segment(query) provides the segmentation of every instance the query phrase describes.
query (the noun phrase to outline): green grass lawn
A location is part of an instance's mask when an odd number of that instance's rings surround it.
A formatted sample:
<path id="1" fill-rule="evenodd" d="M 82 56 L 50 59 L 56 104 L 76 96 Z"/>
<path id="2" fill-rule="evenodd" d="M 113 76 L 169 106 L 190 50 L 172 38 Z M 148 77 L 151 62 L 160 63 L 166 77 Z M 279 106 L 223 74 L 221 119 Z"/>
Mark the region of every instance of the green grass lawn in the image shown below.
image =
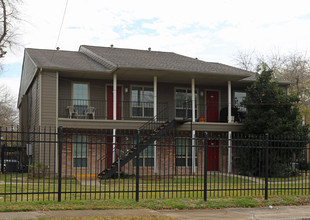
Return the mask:
<path id="1" fill-rule="evenodd" d="M 1 203 L 0 212 L 9 211 L 15 212 L 18 211 L 38 211 L 42 210 L 46 211 L 51 210 L 96 210 L 119 209 L 151 209 L 155 210 L 166 209 L 202 209 L 209 208 L 213 209 L 237 207 L 267 207 L 270 205 L 276 206 L 285 205 L 310 205 L 310 196 L 286 196 L 278 197 L 276 196 L 271 198 L 267 201 L 260 197 L 225 198 L 212 198 L 205 202 L 201 199 L 154 199 L 142 200 L 138 202 L 132 199 L 113 199 L 91 200 L 79 200 L 56 202 L 58 201 L 47 201 L 25 202 L 10 203 L 10 202 Z"/>
<path id="2" fill-rule="evenodd" d="M 99 180 L 84 178 L 77 179 L 73 178 L 62 178 L 61 191 L 62 200 L 78 200 L 107 199 L 135 199 L 136 183 L 136 178 Z M 7 175 L 0 175 L 0 202 L 41 201 L 45 200 L 52 201 L 58 199 L 58 178 L 40 178 L 28 177 L 24 174 L 9 174 Z M 162 177 L 150 179 L 141 178 L 139 181 L 139 199 L 160 199 L 185 198 L 202 199 L 204 195 L 204 179 L 200 177 L 189 176 L 183 177 L 170 176 L 163 178 Z M 250 177 L 215 175 L 209 175 L 207 179 L 207 195 L 209 199 L 220 198 L 229 198 L 250 196 L 259 197 L 263 197 L 265 192 L 264 189 L 265 185 L 263 179 Z M 298 195 L 309 195 L 309 183 L 303 178 L 298 179 L 286 178 L 285 181 L 269 181 L 269 196 Z"/>

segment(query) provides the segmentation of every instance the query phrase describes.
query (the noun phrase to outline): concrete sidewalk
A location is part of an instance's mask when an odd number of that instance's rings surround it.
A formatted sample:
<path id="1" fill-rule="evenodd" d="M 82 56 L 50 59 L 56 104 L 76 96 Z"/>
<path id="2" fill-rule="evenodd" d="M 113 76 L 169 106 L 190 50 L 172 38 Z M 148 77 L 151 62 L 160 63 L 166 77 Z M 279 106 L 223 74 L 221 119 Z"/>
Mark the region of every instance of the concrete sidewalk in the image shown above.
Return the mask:
<path id="1" fill-rule="evenodd" d="M 238 219 L 242 220 L 245 219 L 310 219 L 310 206 L 301 206 L 297 207 L 293 206 L 281 206 L 283 207 L 263 208 L 239 208 L 217 209 L 208 209 L 186 210 L 151 210 L 147 209 L 109 210 L 81 210 L 59 211 L 43 211 L 21 212 L 0 212 L 0 219 L 26 219 L 49 218 L 54 217 L 58 218 L 65 217 L 75 217 L 98 216 L 128 216 L 151 215 L 160 215 L 173 217 L 181 219 L 208 219 L 213 220 Z"/>

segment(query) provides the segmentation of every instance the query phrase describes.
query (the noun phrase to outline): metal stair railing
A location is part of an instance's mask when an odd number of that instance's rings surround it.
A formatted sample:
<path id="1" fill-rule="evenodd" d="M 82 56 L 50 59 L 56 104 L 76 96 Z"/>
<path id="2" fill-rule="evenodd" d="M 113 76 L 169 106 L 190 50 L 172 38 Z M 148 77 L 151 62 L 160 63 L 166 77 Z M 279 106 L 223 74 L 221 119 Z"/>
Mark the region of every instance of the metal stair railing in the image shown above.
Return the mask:
<path id="1" fill-rule="evenodd" d="M 138 144 L 134 146 L 121 156 L 118 160 L 114 161 L 110 167 L 108 167 L 103 171 L 98 174 L 98 178 L 106 179 L 112 176 L 118 170 L 125 165 L 141 152 L 148 146 L 152 144 L 156 140 L 158 139 L 172 128 L 173 128 L 175 124 L 175 120 L 167 120 L 169 115 L 169 108 L 168 106 L 160 112 L 155 116 L 139 128 L 138 130 L 141 136 L 144 137 Z"/>

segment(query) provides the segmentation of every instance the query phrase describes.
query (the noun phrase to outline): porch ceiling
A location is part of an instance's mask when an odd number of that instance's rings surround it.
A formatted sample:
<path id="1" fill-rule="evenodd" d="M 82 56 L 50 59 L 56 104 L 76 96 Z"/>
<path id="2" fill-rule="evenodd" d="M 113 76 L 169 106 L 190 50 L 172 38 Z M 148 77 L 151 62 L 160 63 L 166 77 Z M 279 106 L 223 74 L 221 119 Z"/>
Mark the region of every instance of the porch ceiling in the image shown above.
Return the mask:
<path id="1" fill-rule="evenodd" d="M 219 74 L 220 73 L 212 73 L 190 72 L 172 71 L 156 70 L 152 70 L 130 69 L 117 69 L 116 72 L 118 80 L 143 81 L 153 81 L 153 76 L 157 76 L 158 82 L 173 83 L 190 83 L 192 78 L 196 78 L 196 84 L 199 85 L 227 85 L 227 80 L 234 81 L 238 81 L 244 78 L 244 76 L 233 75 L 228 73 L 227 74 L 223 73 Z"/>
<path id="2" fill-rule="evenodd" d="M 118 68 L 115 72 L 118 80 L 130 81 L 134 81 L 153 82 L 153 77 L 156 76 L 159 83 L 175 83 L 186 84 L 190 83 L 192 78 L 195 78 L 197 85 L 213 85 L 222 86 L 227 85 L 227 81 L 238 82 L 245 78 L 244 76 L 236 75 L 229 73 L 210 73 L 194 72 L 176 71 L 158 70 L 146 69 L 124 68 Z M 80 78 L 89 79 L 104 79 L 113 80 L 113 73 L 105 72 L 96 72 L 74 71 L 60 71 L 60 75 L 64 77 Z"/>

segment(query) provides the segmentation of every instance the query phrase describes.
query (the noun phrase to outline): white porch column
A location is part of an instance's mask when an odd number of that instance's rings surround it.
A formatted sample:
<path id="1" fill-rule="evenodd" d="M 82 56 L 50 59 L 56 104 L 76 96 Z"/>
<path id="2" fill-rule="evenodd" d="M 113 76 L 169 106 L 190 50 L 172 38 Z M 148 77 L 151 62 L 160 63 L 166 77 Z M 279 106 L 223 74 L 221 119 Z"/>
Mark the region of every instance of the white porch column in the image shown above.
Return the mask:
<path id="1" fill-rule="evenodd" d="M 228 133 L 228 173 L 231 173 L 232 165 L 231 163 L 232 159 L 232 148 L 231 150 L 232 143 L 231 139 L 232 137 L 232 133 L 230 130 Z M 231 94 L 231 81 L 229 81 L 227 82 L 228 90 L 228 123 L 233 123 L 232 117 L 231 112 L 232 114 L 232 110 L 231 99 L 232 101 Z"/>
<path id="2" fill-rule="evenodd" d="M 153 99 L 154 103 L 153 108 L 154 106 L 154 111 L 153 109 L 155 121 L 157 121 L 157 117 L 156 119 L 157 113 L 157 76 L 154 76 L 153 85 L 153 91 L 154 97 Z M 157 142 L 155 139 L 154 144 L 154 172 L 156 175 L 158 171 L 157 164 L 157 145 L 156 147 Z"/>
<path id="3" fill-rule="evenodd" d="M 117 76 L 114 72 L 113 77 L 113 120 L 116 120 L 117 118 Z M 115 151 L 116 147 L 116 129 L 113 129 L 113 154 L 112 159 L 113 163 L 114 163 L 116 159 L 116 155 Z"/>
<path id="4" fill-rule="evenodd" d="M 231 173 L 232 169 L 232 133 L 230 130 L 228 133 L 228 173 Z"/>
<path id="5" fill-rule="evenodd" d="M 230 110 L 232 110 L 231 101 L 231 81 L 228 81 L 227 85 L 228 83 L 228 123 L 232 123 L 233 122 L 232 119 L 231 115 L 232 111 Z"/>
<path id="6" fill-rule="evenodd" d="M 196 164 L 196 160 L 195 155 L 196 157 L 195 151 L 196 153 L 195 140 L 195 130 L 192 130 L 192 173 L 194 174 L 196 173 L 196 169 L 195 164 Z M 191 83 L 192 101 L 192 122 L 195 122 L 196 115 L 195 114 L 195 84 L 195 80 L 193 77 Z"/>

